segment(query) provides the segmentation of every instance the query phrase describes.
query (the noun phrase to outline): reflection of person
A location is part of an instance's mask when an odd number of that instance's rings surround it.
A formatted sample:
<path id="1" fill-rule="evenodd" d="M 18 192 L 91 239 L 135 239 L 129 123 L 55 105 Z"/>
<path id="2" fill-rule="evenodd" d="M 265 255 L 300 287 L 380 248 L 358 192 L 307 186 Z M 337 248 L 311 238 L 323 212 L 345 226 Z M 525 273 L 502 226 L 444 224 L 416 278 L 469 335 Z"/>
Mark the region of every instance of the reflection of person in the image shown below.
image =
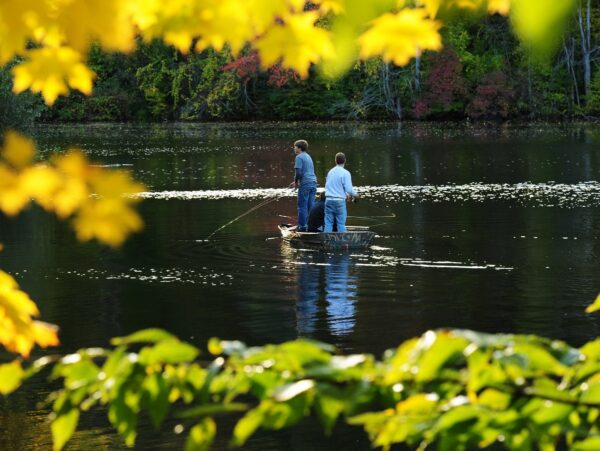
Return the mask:
<path id="1" fill-rule="evenodd" d="M 307 152 L 308 144 L 306 140 L 299 140 L 294 143 L 294 151 L 296 155 L 294 169 L 295 167 L 295 177 L 294 181 L 291 185 L 298 189 L 298 196 L 297 200 L 298 210 L 298 231 L 307 231 L 307 220 L 308 214 L 313 204 L 316 192 L 317 182 L 313 162 L 310 156 Z"/>
<path id="2" fill-rule="evenodd" d="M 309 212 L 308 219 L 308 232 L 321 232 L 324 230 L 325 214 L 325 204 L 326 196 L 324 192 L 320 194 L 319 199 L 313 206 Z M 337 226 L 334 220 L 333 231 L 337 231 Z"/>
<path id="3" fill-rule="evenodd" d="M 336 166 L 329 171 L 326 180 L 325 191 L 326 195 L 325 210 L 325 232 L 332 232 L 334 220 L 337 224 L 338 232 L 346 232 L 345 224 L 347 215 L 345 202 L 347 198 L 352 197 L 356 198 L 358 196 L 352 185 L 350 172 L 344 168 L 346 160 L 344 153 L 337 153 L 335 158 L 336 162 Z"/>
<path id="4" fill-rule="evenodd" d="M 296 306 L 298 336 L 311 336 L 318 332 L 319 313 L 323 311 L 319 305 L 319 300 L 324 298 L 326 303 L 325 307 L 327 327 L 332 335 L 337 336 L 347 335 L 353 331 L 356 320 L 355 308 L 357 285 L 355 276 L 350 274 L 350 256 L 346 254 L 339 254 L 329 255 L 321 253 L 302 254 L 296 263 L 300 263 L 298 282 L 298 294 Z M 323 285 L 323 276 L 325 280 Z"/>
<path id="5" fill-rule="evenodd" d="M 326 268 L 326 300 L 327 304 L 326 308 L 328 325 L 332 334 L 337 336 L 349 334 L 354 328 L 356 318 L 355 313 L 356 291 L 357 287 L 356 280 L 356 276 L 351 276 L 349 272 L 350 256 L 346 253 L 330 255 L 329 264 Z"/>
<path id="6" fill-rule="evenodd" d="M 321 255 L 316 256 L 317 261 L 313 261 L 311 255 L 301 255 L 298 263 L 301 264 L 299 272 L 297 297 L 296 306 L 296 316 L 298 336 L 311 336 L 315 331 L 318 317 L 321 279 L 323 268 L 318 261 Z"/>

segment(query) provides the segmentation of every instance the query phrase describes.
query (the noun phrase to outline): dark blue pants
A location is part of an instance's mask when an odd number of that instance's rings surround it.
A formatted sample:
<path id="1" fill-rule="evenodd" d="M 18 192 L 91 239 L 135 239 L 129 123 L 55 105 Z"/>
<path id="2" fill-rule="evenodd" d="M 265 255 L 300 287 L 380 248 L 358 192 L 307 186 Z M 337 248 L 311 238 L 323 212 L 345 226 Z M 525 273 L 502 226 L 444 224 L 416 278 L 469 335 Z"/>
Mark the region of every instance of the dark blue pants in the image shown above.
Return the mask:
<path id="1" fill-rule="evenodd" d="M 316 188 L 315 184 L 310 186 L 300 186 L 298 190 L 298 230 L 303 231 L 307 231 L 307 226 L 308 214 L 313 205 L 316 193 Z"/>

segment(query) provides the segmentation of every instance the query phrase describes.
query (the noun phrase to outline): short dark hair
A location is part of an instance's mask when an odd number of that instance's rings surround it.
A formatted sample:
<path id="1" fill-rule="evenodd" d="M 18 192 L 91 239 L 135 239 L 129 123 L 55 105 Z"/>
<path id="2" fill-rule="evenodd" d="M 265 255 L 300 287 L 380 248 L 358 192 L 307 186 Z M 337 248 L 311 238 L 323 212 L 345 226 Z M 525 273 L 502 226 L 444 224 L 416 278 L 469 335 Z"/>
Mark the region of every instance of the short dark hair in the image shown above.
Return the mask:
<path id="1" fill-rule="evenodd" d="M 308 147 L 308 142 L 305 140 L 298 140 L 294 142 L 294 147 L 296 147 L 300 148 L 303 152 L 307 151 Z"/>
<path id="2" fill-rule="evenodd" d="M 344 154 L 340 152 L 335 155 L 336 164 L 340 165 L 345 163 L 346 162 L 346 158 Z"/>

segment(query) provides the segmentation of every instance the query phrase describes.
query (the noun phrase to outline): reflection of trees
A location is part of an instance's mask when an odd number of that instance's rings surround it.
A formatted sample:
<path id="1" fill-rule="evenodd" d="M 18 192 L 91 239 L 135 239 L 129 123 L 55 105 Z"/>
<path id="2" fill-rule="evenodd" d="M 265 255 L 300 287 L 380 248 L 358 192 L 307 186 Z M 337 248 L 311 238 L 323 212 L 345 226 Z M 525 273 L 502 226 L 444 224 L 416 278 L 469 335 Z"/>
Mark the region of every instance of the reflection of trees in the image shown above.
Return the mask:
<path id="1" fill-rule="evenodd" d="M 328 331 L 335 336 L 343 336 L 353 332 L 356 320 L 356 307 L 357 277 L 350 272 L 350 257 L 348 253 L 334 254 L 326 254 L 319 252 L 313 253 L 303 253 L 298 255 L 299 270 L 296 308 L 297 314 L 297 328 L 299 336 L 311 336 L 318 329 L 317 322 L 324 320 Z M 326 317 L 321 317 L 324 312 Z"/>

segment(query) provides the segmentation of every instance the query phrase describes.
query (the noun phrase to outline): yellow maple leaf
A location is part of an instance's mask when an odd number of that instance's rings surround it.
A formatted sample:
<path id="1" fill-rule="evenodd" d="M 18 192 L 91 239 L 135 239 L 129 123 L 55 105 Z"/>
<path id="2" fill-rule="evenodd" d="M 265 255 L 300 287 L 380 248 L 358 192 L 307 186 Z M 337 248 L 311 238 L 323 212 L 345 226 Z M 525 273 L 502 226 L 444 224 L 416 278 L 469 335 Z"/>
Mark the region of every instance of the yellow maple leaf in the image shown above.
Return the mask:
<path id="1" fill-rule="evenodd" d="M 380 56 L 387 62 L 392 61 L 397 65 L 402 66 L 408 64 L 411 58 L 418 55 L 425 50 L 440 50 L 442 46 L 442 41 L 439 33 L 440 23 L 428 18 L 425 9 L 404 9 L 396 14 L 386 13 L 374 20 L 370 28 L 358 38 L 361 58 L 366 59 L 376 56 Z"/>
<path id="2" fill-rule="evenodd" d="M 259 50 L 262 67 L 270 67 L 280 62 L 283 67 L 295 70 L 303 78 L 307 77 L 311 63 L 317 63 L 324 58 L 332 58 L 334 54 L 334 49 L 329 32 L 314 25 L 319 15 L 313 11 L 300 14 L 288 16 L 283 24 L 278 24 L 271 28 L 266 33 L 254 46 Z"/>
<path id="3" fill-rule="evenodd" d="M 0 65 L 6 64 L 17 54 L 21 54 L 25 49 L 27 43 L 33 36 L 35 30 L 39 28 L 41 24 L 48 20 L 50 13 L 51 6 L 49 1 L 44 0 L 2 0 L 0 3 Z"/>
<path id="4" fill-rule="evenodd" d="M 90 171 L 98 170 L 89 166 L 87 159 L 83 152 L 77 149 L 71 149 L 65 154 L 53 157 L 52 162 L 59 171 L 69 176 L 77 178 L 88 178 Z"/>
<path id="5" fill-rule="evenodd" d="M 103 170 L 95 173 L 91 176 L 90 181 L 92 191 L 99 196 L 105 198 L 122 198 L 129 202 L 137 202 L 140 198 L 128 197 L 123 196 L 135 194 L 145 191 L 145 187 L 141 183 L 135 182 L 127 171 L 117 170 Z"/>
<path id="6" fill-rule="evenodd" d="M 141 230 L 143 224 L 140 218 L 135 211 L 130 208 L 123 200 L 117 199 L 104 199 L 93 199 L 83 205 L 78 211 L 74 221 L 74 225 L 78 239 L 85 241 L 91 240 L 95 238 L 104 243 L 114 247 L 120 246 L 130 233 Z"/>
<path id="7" fill-rule="evenodd" d="M 45 209 L 51 212 L 55 207 L 55 197 L 58 191 L 61 187 L 62 179 L 55 169 L 51 167 L 43 165 L 36 165 L 24 169 L 20 176 L 20 185 L 23 190 L 40 205 Z"/>
<path id="8" fill-rule="evenodd" d="M 13 278 L 5 272 L 0 271 L 0 342 L 8 351 L 17 353 L 27 358 L 32 348 L 36 344 L 43 347 L 56 345 L 59 343 L 57 334 L 58 330 L 56 326 L 33 320 L 39 313 L 36 305 L 25 292 L 21 291 Z"/>
<path id="9" fill-rule="evenodd" d="M 254 35 L 260 35 L 266 31 L 269 27 L 273 25 L 276 19 L 282 17 L 289 15 L 293 11 L 301 12 L 304 1 L 294 3 L 287 0 L 249 0 L 242 1 L 245 14 L 248 18 Z"/>
<path id="10" fill-rule="evenodd" d="M 130 9 L 132 19 L 146 41 L 162 37 L 166 42 L 176 46 L 182 53 L 187 53 L 194 38 L 198 33 L 198 21 L 199 9 L 204 2 L 199 2 L 195 0 L 172 0 L 168 2 L 156 0 L 142 0 L 130 2 Z"/>
<path id="11" fill-rule="evenodd" d="M 60 47 L 58 48 L 42 48 L 29 50 L 27 54 L 28 60 L 16 66 L 12 70 L 14 77 L 13 92 L 19 93 L 29 88 L 33 93 L 41 92 L 47 104 L 52 105 L 58 96 L 68 93 L 69 87 L 77 89 L 86 94 L 91 94 L 92 88 L 92 81 L 95 74 L 81 62 L 81 55 L 70 47 Z"/>
<path id="12" fill-rule="evenodd" d="M 427 12 L 430 17 L 434 17 L 437 15 L 438 11 L 439 10 L 443 0 L 417 0 L 417 2 L 416 2 L 418 6 L 422 6 Z"/>
<path id="13" fill-rule="evenodd" d="M 133 181 L 127 171 L 105 170 L 100 170 L 92 173 L 89 178 L 90 189 L 94 193 L 95 197 L 87 199 L 78 210 L 74 222 L 74 226 L 79 239 L 85 241 L 95 238 L 104 243 L 114 247 L 121 245 L 130 233 L 141 230 L 143 223 L 137 212 L 130 208 L 129 204 L 140 201 L 131 195 L 144 191 L 145 187 L 141 184 Z"/>
<path id="14" fill-rule="evenodd" d="M 260 31 L 272 21 L 271 11 L 278 8 L 281 4 L 281 0 L 275 0 L 266 11 L 260 8 L 251 12 L 252 3 L 248 4 L 243 0 L 210 0 L 203 3 L 199 16 L 199 38 L 195 48 L 198 52 L 208 47 L 212 47 L 219 52 L 227 42 L 233 53 L 237 54 L 248 41 L 255 37 L 256 32 Z M 260 0 L 249 0 L 255 2 Z"/>
<path id="15" fill-rule="evenodd" d="M 586 308 L 586 313 L 592 313 L 597 311 L 600 310 L 600 294 L 596 297 L 595 301 Z"/>
<path id="16" fill-rule="evenodd" d="M 343 13 L 345 10 L 345 6 L 343 1 L 337 0 L 317 0 L 310 2 L 319 6 L 320 11 L 324 14 L 326 14 L 330 12 L 337 15 Z"/>
<path id="17" fill-rule="evenodd" d="M 20 184 L 19 174 L 0 162 L 0 210 L 9 216 L 13 216 L 19 213 L 30 202 L 30 198 L 27 192 L 23 190 Z"/>
<path id="18" fill-rule="evenodd" d="M 133 20 L 131 16 L 131 11 L 128 5 L 133 3 L 129 0 L 57 0 L 56 22 L 61 34 L 69 46 L 83 53 L 87 51 L 92 41 L 96 41 L 106 50 L 127 52 L 133 49 L 135 45 L 135 34 Z"/>
<path id="19" fill-rule="evenodd" d="M 488 14 L 495 14 L 508 15 L 510 8 L 511 4 L 511 0 L 488 0 Z"/>
<path id="20" fill-rule="evenodd" d="M 34 342 L 39 346 L 44 348 L 51 346 L 56 346 L 59 344 L 58 333 L 58 328 L 56 325 L 41 321 L 35 320 L 32 324 Z"/>
<path id="21" fill-rule="evenodd" d="M 7 131 L 4 136 L 4 146 L 2 152 L 2 157 L 13 166 L 17 168 L 21 168 L 29 164 L 32 160 L 35 153 L 35 148 L 33 141 L 13 131 Z"/>

